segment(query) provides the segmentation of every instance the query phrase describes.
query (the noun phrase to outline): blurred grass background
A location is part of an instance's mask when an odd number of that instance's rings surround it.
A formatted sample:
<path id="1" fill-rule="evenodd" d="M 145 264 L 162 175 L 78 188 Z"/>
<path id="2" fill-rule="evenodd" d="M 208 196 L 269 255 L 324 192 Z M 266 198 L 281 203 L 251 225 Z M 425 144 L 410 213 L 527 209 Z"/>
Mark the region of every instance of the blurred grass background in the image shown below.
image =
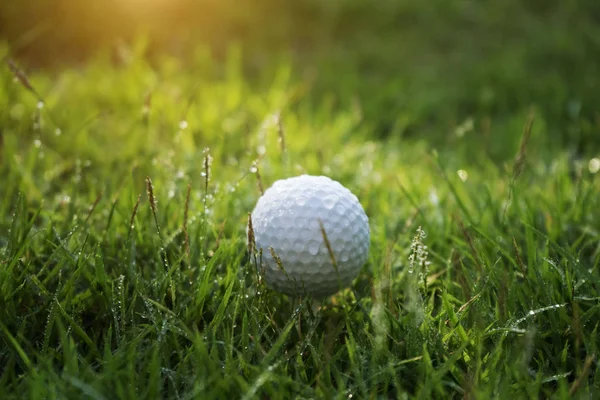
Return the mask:
<path id="1" fill-rule="evenodd" d="M 111 55 L 117 63 L 122 46 L 144 36 L 146 57 L 150 60 L 169 54 L 192 66 L 198 48 L 208 49 L 215 60 L 224 60 L 232 44 L 240 45 L 246 71 L 251 78 L 283 58 L 292 60 L 298 76 L 311 77 L 310 96 L 318 100 L 333 98 L 336 106 L 349 107 L 358 100 L 374 137 L 398 136 L 423 138 L 443 146 L 457 130 L 472 129 L 493 160 L 504 160 L 514 154 L 516 143 L 503 134 L 514 117 L 533 107 L 546 123 L 546 138 L 540 142 L 552 149 L 570 151 L 574 157 L 596 154 L 600 148 L 600 114 L 598 109 L 600 88 L 600 3 L 593 0 L 565 1 L 551 0 L 486 0 L 379 1 L 349 0 L 279 2 L 274 0 L 237 1 L 231 0 L 139 0 L 82 2 L 77 0 L 31 0 L 7 2 L 0 9 L 0 37 L 7 41 L 13 55 L 30 68 L 59 69 L 82 62 L 101 53 Z"/>

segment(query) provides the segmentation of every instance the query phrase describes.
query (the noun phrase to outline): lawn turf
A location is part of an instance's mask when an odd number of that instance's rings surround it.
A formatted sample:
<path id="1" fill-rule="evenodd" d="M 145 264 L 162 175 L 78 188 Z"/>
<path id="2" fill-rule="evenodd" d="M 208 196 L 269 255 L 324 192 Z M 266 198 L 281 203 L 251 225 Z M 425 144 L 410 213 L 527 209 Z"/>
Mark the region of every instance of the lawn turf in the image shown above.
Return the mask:
<path id="1" fill-rule="evenodd" d="M 233 46 L 222 62 L 200 48 L 187 61 L 165 55 L 148 62 L 141 44 L 123 48 L 117 63 L 105 56 L 58 72 L 16 70 L 3 64 L 0 76 L 0 391 L 7 398 L 383 398 L 592 398 L 600 392 L 598 357 L 600 230 L 600 175 L 593 133 L 599 129 L 586 115 L 574 114 L 560 120 L 551 112 L 556 105 L 542 93 L 507 110 L 463 110 L 433 101 L 433 95 L 415 98 L 401 115 L 368 96 L 376 85 L 361 84 L 362 70 L 329 65 L 316 77 L 284 57 L 248 77 L 243 51 Z M 357 195 L 371 220 L 370 258 L 351 288 L 323 302 L 289 298 L 265 288 L 248 257 L 245 232 L 248 215 L 263 189 L 278 179 L 303 173 L 325 174 L 341 182 Z M 462 105 L 461 98 L 442 96 L 460 83 L 445 85 L 436 80 L 434 94 Z M 579 127 L 575 149 L 567 144 L 570 136 L 556 134 L 557 124 L 566 131 Z M 429 81 L 422 76 L 413 90 L 427 93 Z M 450 117 L 432 122 L 436 110 Z M 568 85 L 553 76 L 550 85 Z M 474 96 L 478 89 L 467 85 L 466 93 Z M 529 74 L 517 75 L 524 83 Z"/>

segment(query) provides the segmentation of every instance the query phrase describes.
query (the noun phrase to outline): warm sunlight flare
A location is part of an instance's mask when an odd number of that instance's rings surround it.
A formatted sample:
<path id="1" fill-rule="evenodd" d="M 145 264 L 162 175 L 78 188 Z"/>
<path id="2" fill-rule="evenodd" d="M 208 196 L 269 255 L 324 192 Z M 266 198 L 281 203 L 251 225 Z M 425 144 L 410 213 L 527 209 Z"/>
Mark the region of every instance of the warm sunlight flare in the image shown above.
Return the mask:
<path id="1" fill-rule="evenodd" d="M 182 4 L 184 0 L 121 0 L 115 3 L 124 10 L 132 15 L 137 19 L 139 19 L 143 17 L 159 15 L 169 9 Z"/>

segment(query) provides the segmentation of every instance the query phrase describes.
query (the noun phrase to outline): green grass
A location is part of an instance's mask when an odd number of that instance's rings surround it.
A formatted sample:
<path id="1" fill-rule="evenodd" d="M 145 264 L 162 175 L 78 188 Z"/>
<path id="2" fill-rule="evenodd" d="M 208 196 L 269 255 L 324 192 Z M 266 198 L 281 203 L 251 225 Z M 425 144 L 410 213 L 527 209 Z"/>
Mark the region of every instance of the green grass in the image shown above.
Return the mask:
<path id="1" fill-rule="evenodd" d="M 0 388 L 5 398 L 364 398 L 593 398 L 600 390 L 600 371 L 597 367 L 600 308 L 600 178 L 589 155 L 574 157 L 569 147 L 555 144 L 555 119 L 542 95 L 502 113 L 454 109 L 430 100 L 447 89 L 438 80 L 431 95 L 417 98 L 399 116 L 361 91 L 361 70 L 328 66 L 316 81 L 294 62 L 276 61 L 247 80 L 242 54 L 232 49 L 224 64 L 200 50 L 184 63 L 164 55 L 151 65 L 136 48 L 117 65 L 99 58 L 82 67 L 53 72 L 35 71 L 20 80 L 4 65 L 0 71 Z M 260 194 L 259 186 L 300 173 L 325 174 L 349 187 L 359 198 L 369 216 L 372 235 L 370 257 L 352 288 L 322 302 L 288 298 L 265 287 L 246 255 L 246 220 Z M 377 134 L 393 113 L 395 128 L 383 135 Z M 453 117 L 432 123 L 429 116 L 439 111 Z M 596 132 L 598 128 L 583 116 L 575 121 Z M 426 78 L 412 91 L 427 92 Z M 424 135 L 447 124 L 443 135 Z M 284 130 L 285 150 L 281 147 L 279 120 Z M 402 123 L 411 125 L 412 135 L 406 135 Z M 43 105 L 27 85 L 43 96 Z M 154 214 L 150 197 L 158 201 Z"/>

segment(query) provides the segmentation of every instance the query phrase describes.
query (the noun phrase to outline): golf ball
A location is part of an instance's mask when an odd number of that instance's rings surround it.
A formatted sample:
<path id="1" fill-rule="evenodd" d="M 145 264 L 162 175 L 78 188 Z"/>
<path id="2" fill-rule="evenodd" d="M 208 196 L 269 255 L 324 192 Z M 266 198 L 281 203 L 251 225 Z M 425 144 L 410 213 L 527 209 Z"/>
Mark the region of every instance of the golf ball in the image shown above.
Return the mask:
<path id="1" fill-rule="evenodd" d="M 276 181 L 259 199 L 251 215 L 255 249 L 259 269 L 269 287 L 286 294 L 294 296 L 309 294 L 316 298 L 326 297 L 345 287 L 349 286 L 367 260 L 370 242 L 370 232 L 368 218 L 356 196 L 338 182 L 324 176 L 302 175 L 295 177 Z"/>

